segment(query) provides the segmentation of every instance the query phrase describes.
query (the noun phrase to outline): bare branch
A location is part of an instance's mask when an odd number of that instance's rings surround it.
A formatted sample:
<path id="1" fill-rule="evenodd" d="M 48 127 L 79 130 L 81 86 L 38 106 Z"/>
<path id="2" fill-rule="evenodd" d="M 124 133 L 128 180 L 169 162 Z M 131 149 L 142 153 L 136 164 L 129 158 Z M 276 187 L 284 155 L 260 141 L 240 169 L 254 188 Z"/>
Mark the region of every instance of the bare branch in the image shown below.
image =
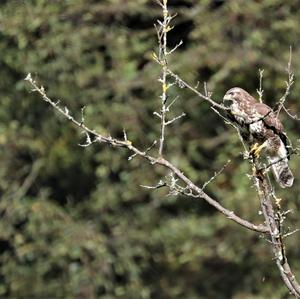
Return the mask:
<path id="1" fill-rule="evenodd" d="M 84 111 L 86 107 L 84 105 L 81 109 L 81 123 L 83 124 L 85 121 L 84 115 Z"/>
<path id="2" fill-rule="evenodd" d="M 181 46 L 183 43 L 182 39 L 174 48 L 169 51 L 168 50 L 166 54 L 169 55 L 173 53 L 173 52 L 177 50 L 177 48 Z"/>
<path id="3" fill-rule="evenodd" d="M 299 117 L 296 115 L 291 114 L 289 111 L 290 110 L 286 108 L 284 104 L 283 103 L 282 108 L 286 113 L 289 117 L 295 120 L 300 121 L 300 117 Z"/>
<path id="4" fill-rule="evenodd" d="M 283 241 L 283 235 L 282 230 L 283 218 L 282 220 L 283 215 L 280 211 L 280 206 L 278 203 L 277 206 L 278 211 L 275 213 L 272 201 L 272 187 L 268 179 L 267 174 L 259 170 L 258 162 L 255 162 L 255 185 L 257 188 L 259 197 L 261 202 L 261 206 L 263 214 L 270 232 L 271 244 L 273 251 L 275 260 L 283 280 L 285 284 L 289 290 L 296 298 L 300 298 L 300 286 L 296 280 L 294 275 L 292 272 L 288 262 Z"/>
<path id="5" fill-rule="evenodd" d="M 182 114 L 176 117 L 175 117 L 172 119 L 166 122 L 165 123 L 166 126 L 171 124 L 175 121 L 187 115 L 184 113 L 182 113 Z"/>
<path id="6" fill-rule="evenodd" d="M 273 112 L 272 110 L 269 110 L 265 115 L 261 116 L 254 115 L 258 117 L 258 118 L 250 122 L 247 122 L 247 125 L 253 124 L 263 120 Z"/>
<path id="7" fill-rule="evenodd" d="M 212 110 L 223 119 L 225 123 L 231 126 L 236 130 L 240 140 L 243 146 L 245 151 L 244 156 L 244 158 L 248 159 L 249 157 L 248 153 L 248 149 L 240 133 L 240 131 L 238 127 L 234 123 L 224 116 L 217 110 L 213 107 L 211 107 Z"/>
<path id="8" fill-rule="evenodd" d="M 153 140 L 155 141 L 142 153 L 146 154 L 157 144 L 157 140 Z M 134 153 L 134 154 L 128 157 L 128 161 L 132 160 L 136 155 L 137 157 L 137 153 Z"/>
<path id="9" fill-rule="evenodd" d="M 204 82 L 204 92 L 206 97 L 211 98 L 212 94 L 212 92 L 208 91 L 208 89 L 207 82 Z M 197 85 L 199 82 L 198 80 L 198 82 Z"/>
<path id="10" fill-rule="evenodd" d="M 259 100 L 261 104 L 263 102 L 262 100 L 264 91 L 263 88 L 263 83 L 262 85 L 263 79 L 263 75 L 264 71 L 263 69 L 259 69 L 259 89 L 256 90 L 259 96 Z"/>
<path id="11" fill-rule="evenodd" d="M 81 132 L 86 134 L 86 140 L 84 144 L 77 144 L 82 147 L 87 147 L 91 145 L 92 143 L 97 142 L 97 140 L 95 137 L 93 141 L 92 141 L 89 133 L 85 131 Z"/>
<path id="12" fill-rule="evenodd" d="M 208 202 L 209 204 L 213 206 L 222 213 L 228 218 L 251 230 L 258 231 L 256 232 L 268 233 L 268 229 L 266 226 L 262 225 L 256 225 L 249 222 L 239 217 L 232 211 L 228 210 L 225 208 L 215 200 L 208 195 L 202 190 L 198 187 L 189 179 L 177 168 L 172 164 L 168 161 L 163 158 L 159 158 L 156 162 L 157 163 L 164 166 L 173 171 L 173 173 L 185 183 L 188 187 L 190 189 L 194 191 L 199 195 L 198 197 L 202 198 Z"/>
<path id="13" fill-rule="evenodd" d="M 276 105 L 277 107 L 278 105 L 277 112 L 277 118 L 279 114 L 284 105 L 287 98 L 290 93 L 291 88 L 294 83 L 294 74 L 292 70 L 292 47 L 290 46 L 289 60 L 288 63 L 286 71 L 287 71 L 288 76 L 288 80 L 286 82 L 285 80 L 286 87 L 284 95 L 282 96 Z"/>
<path id="14" fill-rule="evenodd" d="M 297 153 L 296 150 L 291 150 L 287 155 L 281 158 L 280 158 L 277 160 L 261 168 L 258 169 L 260 170 L 266 170 L 272 166 L 284 160 L 289 158 L 292 155 Z"/>
<path id="15" fill-rule="evenodd" d="M 250 230 L 262 233 L 268 233 L 268 229 L 264 224 L 256 225 L 238 216 L 232 211 L 228 210 L 215 200 L 205 193 L 202 189 L 197 186 L 176 167 L 171 163 L 167 160 L 162 157 L 161 156 L 157 158 L 149 155 L 148 152 L 154 145 L 150 146 L 146 151 L 142 151 L 131 144 L 133 143 L 129 140 L 125 141 L 114 138 L 110 136 L 105 136 L 89 128 L 84 124 L 78 121 L 74 118 L 46 95 L 44 88 L 38 86 L 35 80 L 34 81 L 29 73 L 25 80 L 33 87 L 32 91 L 39 93 L 44 101 L 51 105 L 52 107 L 75 125 L 80 128 L 90 136 L 93 136 L 97 142 L 110 144 L 111 146 L 120 147 L 126 148 L 133 153 L 133 156 L 138 156 L 142 157 L 148 161 L 152 164 L 160 165 L 170 170 L 175 175 L 185 183 L 189 189 L 195 192 L 196 196 L 203 199 L 222 213 L 228 218 Z"/>
<path id="16" fill-rule="evenodd" d="M 171 30 L 169 26 L 170 19 L 166 0 L 163 0 L 162 4 L 163 16 L 163 22 L 158 20 L 158 24 L 160 25 L 160 29 L 158 30 L 159 48 L 159 60 L 162 66 L 162 77 L 161 81 L 162 85 L 161 106 L 161 112 L 160 110 L 161 120 L 161 130 L 159 148 L 159 155 L 161 155 L 162 157 L 165 137 L 166 117 L 166 112 L 167 92 L 169 87 L 167 81 L 167 73 L 166 69 L 168 52 L 167 49 L 167 33 Z"/>
<path id="17" fill-rule="evenodd" d="M 90 140 L 92 136 L 99 142 L 108 143 L 113 146 L 118 147 L 126 147 L 132 151 L 146 158 L 146 156 L 149 161 L 153 162 L 154 158 L 148 156 L 143 152 L 139 151 L 136 147 L 132 146 L 132 144 L 129 140 L 125 141 L 114 138 L 110 136 L 105 136 L 89 128 L 83 123 L 77 120 L 72 116 L 71 116 L 69 111 L 67 107 L 61 108 L 58 103 L 53 101 L 47 96 L 44 88 L 38 86 L 36 81 L 32 79 L 31 75 L 29 73 L 25 79 L 33 88 L 32 91 L 34 92 L 38 92 L 41 96 L 44 101 L 48 103 L 57 111 L 65 117 L 74 124 L 79 127 L 85 132 L 89 135 Z"/>
<path id="18" fill-rule="evenodd" d="M 158 185 L 153 186 L 141 185 L 139 186 L 147 189 L 158 189 L 162 187 L 167 186 L 165 182 L 161 180 L 156 184 Z"/>
<path id="19" fill-rule="evenodd" d="M 180 96 L 176 96 L 171 103 L 167 106 L 166 111 L 169 112 L 172 105 L 176 102 L 179 97 Z"/>
<path id="20" fill-rule="evenodd" d="M 201 188 L 201 190 L 204 190 L 207 186 L 208 185 L 220 175 L 231 162 L 231 160 L 228 160 L 219 171 L 215 172 L 213 176 L 206 182 L 205 182 Z"/>
<path id="21" fill-rule="evenodd" d="M 153 111 L 153 115 L 157 116 L 158 118 L 162 119 L 162 115 L 155 111 L 154 113 Z"/>
<path id="22" fill-rule="evenodd" d="M 176 82 L 180 88 L 187 88 L 193 92 L 202 99 L 203 99 L 208 102 L 212 105 L 212 107 L 218 108 L 222 110 L 228 110 L 230 109 L 221 104 L 219 104 L 210 98 L 210 96 L 207 96 L 198 91 L 197 89 L 193 87 L 168 68 L 167 69 L 168 74 L 176 80 Z"/>
<path id="23" fill-rule="evenodd" d="M 298 228 L 290 232 L 283 235 L 282 237 L 285 238 L 290 236 L 298 232 L 299 230 L 300 232 L 300 229 Z"/>
<path id="24" fill-rule="evenodd" d="M 162 7 L 163 7 L 163 5 L 161 1 L 157 0 L 156 1 L 156 3 Z"/>

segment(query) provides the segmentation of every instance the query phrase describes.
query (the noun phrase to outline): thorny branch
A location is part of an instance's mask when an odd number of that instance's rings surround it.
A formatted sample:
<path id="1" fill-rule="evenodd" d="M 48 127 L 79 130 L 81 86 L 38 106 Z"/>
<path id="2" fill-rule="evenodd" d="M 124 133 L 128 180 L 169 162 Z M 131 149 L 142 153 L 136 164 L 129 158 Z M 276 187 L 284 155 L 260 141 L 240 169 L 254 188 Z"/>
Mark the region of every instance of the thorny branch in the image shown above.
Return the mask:
<path id="1" fill-rule="evenodd" d="M 275 106 L 275 109 L 274 109 L 277 113 L 277 117 L 281 111 L 281 109 L 283 109 L 289 117 L 295 120 L 300 121 L 300 116 L 299 118 L 296 114 L 292 114 L 289 110 L 285 105 L 285 102 L 287 98 L 290 93 L 291 87 L 293 86 L 294 82 L 294 74 L 292 68 L 292 47 L 290 47 L 290 50 L 289 59 L 286 71 L 287 71 L 288 77 L 288 79 L 289 80 L 285 81 L 286 87 L 284 95 L 283 95 Z"/>
<path id="2" fill-rule="evenodd" d="M 175 178 L 172 172 L 170 174 L 166 176 L 164 180 L 160 180 L 155 186 L 150 186 L 140 185 L 143 187 L 147 189 L 158 189 L 162 187 L 168 187 L 170 191 L 169 194 L 172 195 L 176 195 L 181 194 L 196 198 L 200 198 L 200 194 L 195 194 L 191 188 L 187 185 L 184 187 L 178 184 L 178 179 Z M 225 170 L 226 167 L 230 164 L 231 160 L 228 160 L 222 167 L 220 170 L 216 171 L 212 177 L 202 185 L 201 190 L 202 191 Z"/>
<path id="3" fill-rule="evenodd" d="M 60 107 L 58 102 L 55 102 L 48 97 L 43 86 L 38 86 L 36 81 L 32 79 L 31 73 L 25 79 L 32 87 L 32 91 L 39 93 L 43 100 L 52 106 L 57 111 L 69 120 L 75 125 L 82 129 L 88 137 L 87 139 L 87 143 L 97 142 L 110 144 L 111 146 L 127 148 L 133 155 L 142 157 L 152 164 L 160 165 L 170 170 L 175 175 L 185 183 L 188 188 L 196 193 L 198 197 L 203 199 L 222 213 L 228 218 L 243 226 L 248 229 L 262 233 L 267 233 L 268 229 L 264 224 L 256 225 L 248 221 L 237 216 L 234 212 L 229 210 L 224 207 L 214 199 L 204 192 L 201 188 L 197 186 L 175 166 L 172 163 L 160 156 L 156 157 L 150 155 L 147 150 L 143 151 L 134 146 L 130 140 L 122 140 L 114 138 L 110 136 L 105 136 L 89 128 L 83 123 L 76 120 L 70 113 L 66 106 L 64 109 Z"/>
<path id="4" fill-rule="evenodd" d="M 201 188 L 201 190 L 204 190 L 207 186 L 209 184 L 214 180 L 215 180 L 216 177 L 220 175 L 231 162 L 231 160 L 228 160 L 219 171 L 215 172 L 213 176 L 206 182 L 205 182 Z"/>
<path id="5" fill-rule="evenodd" d="M 261 104 L 263 102 L 262 100 L 264 91 L 263 88 L 263 75 L 264 71 L 263 69 L 259 69 L 259 89 L 257 89 L 257 92 L 259 96 L 259 100 Z"/>
<path id="6" fill-rule="evenodd" d="M 256 171 L 255 176 L 255 185 L 256 185 L 261 204 L 262 212 L 266 221 L 266 225 L 268 226 L 270 234 L 270 239 L 273 252 L 276 264 L 280 272 L 282 278 L 285 284 L 289 290 L 296 298 L 300 298 L 300 286 L 298 282 L 297 282 L 288 262 L 284 245 L 283 240 L 284 235 L 282 230 L 283 220 L 284 220 L 283 215 L 280 210 L 280 205 L 278 200 L 276 197 L 275 199 L 277 211 L 274 210 L 272 199 L 273 192 L 269 181 L 266 173 L 258 169 L 259 167 L 257 163 L 255 163 L 255 167 Z"/>
<path id="7" fill-rule="evenodd" d="M 197 88 L 192 86 L 182 79 L 176 74 L 171 70 L 168 68 L 167 67 L 167 72 L 170 76 L 174 78 L 176 83 L 177 83 L 180 88 L 187 88 L 193 92 L 197 95 L 202 99 L 210 103 L 212 107 L 217 108 L 221 110 L 229 110 L 229 108 L 221 104 L 219 104 L 213 100 L 210 96 L 211 95 L 205 95 L 198 91 Z"/>
<path id="8" fill-rule="evenodd" d="M 281 110 L 284 106 L 285 102 L 287 98 L 290 93 L 291 88 L 294 83 L 294 74 L 292 70 L 292 49 L 290 46 L 290 50 L 289 59 L 286 71 L 287 71 L 288 76 L 288 80 L 286 82 L 285 80 L 286 88 L 284 95 L 280 98 L 280 100 L 278 101 L 277 116 L 278 116 Z"/>
<path id="9" fill-rule="evenodd" d="M 154 114 L 160 118 L 161 125 L 161 129 L 159 145 L 159 155 L 162 156 L 164 147 L 165 136 L 165 132 L 166 126 L 171 124 L 175 121 L 181 118 L 186 115 L 184 113 L 168 121 L 166 119 L 166 115 L 170 108 L 172 104 L 167 107 L 168 94 L 168 90 L 173 84 L 168 83 L 167 76 L 168 76 L 167 67 L 168 62 L 167 60 L 167 56 L 173 53 L 182 43 L 182 41 L 173 48 L 172 50 L 168 51 L 167 44 L 167 33 L 173 29 L 169 24 L 176 15 L 170 16 L 167 5 L 167 0 L 161 1 L 163 2 L 157 1 L 160 6 L 161 6 L 163 14 L 163 21 L 158 20 L 156 25 L 155 26 L 157 33 L 158 43 L 159 47 L 158 54 L 153 53 L 153 58 L 161 65 L 162 69 L 162 74 L 159 80 L 162 84 L 161 105 L 160 113 L 154 112 Z"/>

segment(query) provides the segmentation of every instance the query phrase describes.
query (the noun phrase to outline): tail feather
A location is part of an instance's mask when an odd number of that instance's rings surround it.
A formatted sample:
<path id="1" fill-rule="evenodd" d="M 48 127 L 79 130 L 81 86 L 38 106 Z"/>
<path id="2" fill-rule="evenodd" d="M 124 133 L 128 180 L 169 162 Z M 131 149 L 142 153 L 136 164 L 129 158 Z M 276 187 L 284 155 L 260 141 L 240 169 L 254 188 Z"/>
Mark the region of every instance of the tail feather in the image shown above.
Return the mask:
<path id="1" fill-rule="evenodd" d="M 280 159 L 279 157 L 269 157 L 269 160 L 272 165 L 272 170 L 275 178 L 278 183 L 282 188 L 291 187 L 293 184 L 294 178 L 292 173 L 289 167 L 287 158 Z"/>

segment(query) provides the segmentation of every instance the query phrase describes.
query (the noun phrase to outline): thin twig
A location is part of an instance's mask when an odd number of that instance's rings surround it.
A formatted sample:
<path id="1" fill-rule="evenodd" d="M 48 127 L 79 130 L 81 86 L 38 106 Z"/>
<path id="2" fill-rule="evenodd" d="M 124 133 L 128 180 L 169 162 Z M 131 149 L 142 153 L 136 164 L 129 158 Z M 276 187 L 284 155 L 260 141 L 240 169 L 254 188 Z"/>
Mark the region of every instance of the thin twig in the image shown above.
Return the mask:
<path id="1" fill-rule="evenodd" d="M 164 0 L 161 4 L 163 12 L 163 22 L 158 21 L 160 26 L 157 32 L 159 41 L 159 60 L 162 66 L 162 76 L 161 81 L 162 85 L 161 106 L 160 117 L 161 115 L 161 130 L 159 146 L 159 155 L 162 156 L 163 152 L 165 136 L 166 118 L 166 108 L 167 96 L 168 98 L 167 92 L 169 87 L 167 81 L 167 57 L 168 53 L 167 48 L 167 34 L 171 29 L 169 26 L 170 19 L 166 0 Z"/>
<path id="2" fill-rule="evenodd" d="M 203 94 L 189 84 L 168 68 L 167 67 L 167 71 L 170 76 L 174 78 L 179 86 L 179 87 L 183 88 L 185 87 L 192 91 L 193 92 L 198 96 L 208 102 L 214 107 L 218 108 L 222 110 L 230 110 L 230 108 L 226 107 L 223 105 L 219 104 L 210 98 L 210 97 Z"/>
<path id="3" fill-rule="evenodd" d="M 174 48 L 167 52 L 167 55 L 169 55 L 173 53 L 173 52 L 177 50 L 177 48 L 181 46 L 183 43 L 182 39 Z"/>
<path id="4" fill-rule="evenodd" d="M 280 158 L 273 162 L 263 167 L 259 168 L 259 170 L 266 170 L 272 166 L 284 160 L 288 159 L 291 155 L 296 154 L 296 152 L 297 151 L 293 150 L 292 151 L 288 153 L 288 154 L 281 158 Z"/>
<path id="5" fill-rule="evenodd" d="M 259 100 L 261 104 L 263 102 L 262 100 L 264 91 L 263 88 L 263 83 L 262 85 L 263 79 L 263 75 L 264 71 L 263 69 L 259 69 L 259 89 L 256 90 L 259 96 Z"/>
<path id="6" fill-rule="evenodd" d="M 206 182 L 202 185 L 201 190 L 203 191 L 207 186 L 208 185 L 220 175 L 231 162 L 231 160 L 228 160 L 219 171 L 215 172 L 213 176 Z"/>
<path id="7" fill-rule="evenodd" d="M 239 129 L 236 124 L 235 124 L 227 118 L 224 116 L 217 110 L 213 107 L 211 107 L 212 110 L 223 119 L 225 123 L 230 125 L 231 126 L 236 130 L 240 140 L 244 148 L 246 154 L 247 152 L 248 154 L 248 149 L 242 137 Z M 243 154 L 245 155 L 248 159 L 248 155 Z"/>
<path id="8" fill-rule="evenodd" d="M 175 117 L 172 119 L 166 122 L 165 123 L 166 126 L 171 124 L 175 121 L 187 115 L 183 112 L 183 113 L 176 117 Z"/>
<path id="9" fill-rule="evenodd" d="M 286 113 L 289 117 L 295 120 L 300 121 L 300 117 L 296 116 L 298 115 L 293 115 L 288 111 L 290 110 L 286 108 L 284 104 L 283 103 L 282 108 Z"/>
<path id="10" fill-rule="evenodd" d="M 250 125 L 258 122 L 263 120 L 270 115 L 273 111 L 271 110 L 269 110 L 266 114 L 261 117 L 258 118 L 250 122 L 246 122 L 247 125 Z"/>
<path id="11" fill-rule="evenodd" d="M 283 235 L 283 239 L 284 238 L 288 237 L 300 231 L 300 229 L 298 228 L 290 232 Z"/>
<path id="12" fill-rule="evenodd" d="M 167 106 L 166 111 L 169 112 L 172 105 L 178 100 L 179 96 L 177 96 L 170 102 L 171 103 Z"/>
<path id="13" fill-rule="evenodd" d="M 277 118 L 279 114 L 284 105 L 287 98 L 290 93 L 291 88 L 294 83 L 294 74 L 292 70 L 292 48 L 290 45 L 289 59 L 286 71 L 287 71 L 288 76 L 288 80 L 286 82 L 285 80 L 286 87 L 284 95 L 281 97 L 276 106 L 278 106 L 277 111 Z"/>
<path id="14" fill-rule="evenodd" d="M 161 188 L 165 186 L 167 186 L 165 182 L 161 180 L 156 184 L 158 185 L 152 186 L 145 185 L 141 185 L 139 186 L 147 189 L 157 189 Z"/>

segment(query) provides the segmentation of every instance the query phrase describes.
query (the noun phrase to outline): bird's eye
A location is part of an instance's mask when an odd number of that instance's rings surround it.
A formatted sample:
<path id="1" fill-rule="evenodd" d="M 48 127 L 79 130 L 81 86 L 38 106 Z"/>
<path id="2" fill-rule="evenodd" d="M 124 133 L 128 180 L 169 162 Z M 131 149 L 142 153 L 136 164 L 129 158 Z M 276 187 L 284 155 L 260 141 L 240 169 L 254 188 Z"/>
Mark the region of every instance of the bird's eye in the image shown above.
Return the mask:
<path id="1" fill-rule="evenodd" d="M 234 95 L 234 92 L 230 92 L 229 95 L 232 95 L 230 96 Z"/>

